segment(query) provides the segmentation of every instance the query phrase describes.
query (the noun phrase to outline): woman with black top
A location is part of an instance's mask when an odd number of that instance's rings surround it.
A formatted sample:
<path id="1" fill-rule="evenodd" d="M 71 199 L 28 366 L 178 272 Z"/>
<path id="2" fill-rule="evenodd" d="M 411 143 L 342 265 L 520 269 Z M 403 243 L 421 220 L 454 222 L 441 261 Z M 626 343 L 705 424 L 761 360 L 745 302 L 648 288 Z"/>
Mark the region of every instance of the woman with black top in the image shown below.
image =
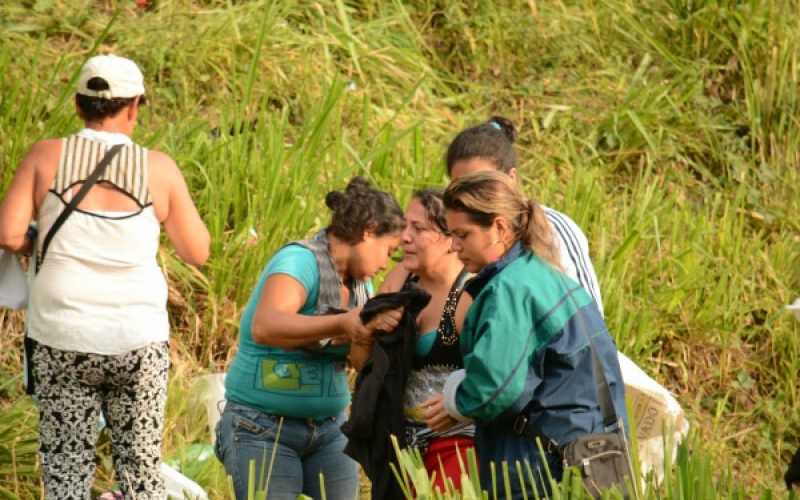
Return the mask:
<path id="1" fill-rule="evenodd" d="M 429 474 L 436 473 L 436 486 L 444 490 L 444 479 L 451 479 L 456 487 L 460 486 L 459 450 L 464 464 L 466 450 L 473 447 L 473 425 L 461 425 L 441 433 L 434 432 L 424 423 L 425 415 L 431 396 L 440 393 L 447 376 L 463 366 L 458 340 L 458 334 L 463 316 L 471 301 L 467 295 L 462 296 L 461 291 L 468 274 L 451 248 L 452 240 L 446 228 L 441 191 L 424 190 L 414 193 L 405 213 L 406 227 L 401 240 L 404 256 L 401 265 L 408 276 L 402 285 L 387 283 L 380 292 L 395 292 L 414 283 L 432 295 L 431 302 L 417 317 L 418 337 L 416 345 L 415 368 L 409 377 L 405 399 L 407 423 L 407 443 L 420 449 Z"/>

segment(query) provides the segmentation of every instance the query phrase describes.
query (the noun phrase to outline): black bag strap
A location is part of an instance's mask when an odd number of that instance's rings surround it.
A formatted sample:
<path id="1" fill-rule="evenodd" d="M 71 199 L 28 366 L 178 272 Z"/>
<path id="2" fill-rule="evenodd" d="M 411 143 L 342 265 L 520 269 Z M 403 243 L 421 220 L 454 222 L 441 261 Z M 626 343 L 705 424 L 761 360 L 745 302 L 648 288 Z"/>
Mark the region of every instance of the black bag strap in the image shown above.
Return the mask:
<path id="1" fill-rule="evenodd" d="M 591 351 L 592 359 L 592 368 L 596 384 L 597 395 L 603 418 L 604 431 L 613 425 L 617 425 L 618 429 L 615 432 L 621 433 L 625 455 L 627 468 L 626 472 L 631 480 L 631 484 L 633 491 L 633 498 L 639 499 L 640 498 L 632 464 L 632 461 L 625 429 L 624 425 L 621 419 L 617 414 L 613 402 L 613 397 L 603 367 L 601 363 L 588 328 L 582 328 L 587 339 Z M 578 286 L 568 291 L 571 300 L 576 307 L 576 314 L 579 310 L 577 304 L 572 294 L 582 286 Z M 623 492 L 626 491 L 622 482 Z M 628 493 L 623 496 L 629 498 Z M 585 318 L 580 320 L 585 323 Z"/>
<path id="2" fill-rule="evenodd" d="M 592 338 L 587 333 L 586 335 L 588 338 L 592 356 L 592 367 L 596 383 L 598 402 L 602 413 L 604 426 L 607 427 L 617 424 L 619 419 L 613 404 L 611 391 L 605 375 L 605 372 L 599 359 Z"/>
<path id="3" fill-rule="evenodd" d="M 50 244 L 54 236 L 88 193 L 89 190 L 95 185 L 118 152 L 126 145 L 118 144 L 111 147 L 106 153 L 89 176 L 83 183 L 80 189 L 59 215 L 50 228 L 45 237 L 42 246 L 41 252 L 37 252 L 35 272 L 39 271 Z"/>

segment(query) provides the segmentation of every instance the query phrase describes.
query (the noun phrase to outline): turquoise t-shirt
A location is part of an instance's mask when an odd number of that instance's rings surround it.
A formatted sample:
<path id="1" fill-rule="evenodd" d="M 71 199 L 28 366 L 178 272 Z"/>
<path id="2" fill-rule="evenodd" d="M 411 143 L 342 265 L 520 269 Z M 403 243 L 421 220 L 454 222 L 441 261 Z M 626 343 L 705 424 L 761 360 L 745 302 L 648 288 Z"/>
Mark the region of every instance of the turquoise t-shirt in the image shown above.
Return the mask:
<path id="1" fill-rule="evenodd" d="M 288 350 L 255 343 L 252 338 L 251 326 L 264 285 L 268 277 L 277 274 L 285 274 L 299 281 L 307 292 L 307 299 L 298 313 L 308 315 L 314 314 L 319 293 L 319 268 L 314 255 L 309 249 L 298 245 L 288 245 L 277 252 L 268 263 L 262 273 L 241 317 L 239 348 L 226 377 L 226 399 L 272 414 L 290 417 L 314 418 L 318 419 L 335 416 L 342 412 L 349 403 L 350 395 L 345 369 L 345 363 L 349 346 L 328 347 L 320 351 Z M 368 287 L 368 294 L 372 295 L 371 283 Z"/>

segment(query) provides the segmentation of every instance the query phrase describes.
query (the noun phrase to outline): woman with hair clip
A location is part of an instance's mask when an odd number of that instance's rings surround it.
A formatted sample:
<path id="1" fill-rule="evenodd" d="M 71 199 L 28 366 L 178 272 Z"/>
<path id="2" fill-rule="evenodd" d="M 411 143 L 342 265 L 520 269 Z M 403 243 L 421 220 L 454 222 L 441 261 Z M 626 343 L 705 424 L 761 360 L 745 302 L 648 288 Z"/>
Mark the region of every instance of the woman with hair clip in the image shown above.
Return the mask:
<path id="1" fill-rule="evenodd" d="M 460 422 L 475 421 L 475 443 L 483 488 L 491 488 L 493 462 L 499 475 L 505 460 L 513 474 L 519 461 L 524 478 L 528 478 L 526 460 L 530 465 L 539 493 L 548 492 L 544 460 L 556 481 L 562 476 L 561 447 L 584 435 L 605 431 L 592 362 L 592 344 L 611 393 L 612 404 L 618 416 L 627 423 L 623 385 L 615 347 L 594 300 L 582 287 L 562 274 L 553 232 L 541 207 L 523 196 L 510 176 L 494 171 L 484 171 L 456 179 L 444 193 L 447 225 L 453 239 L 453 246 L 468 272 L 478 273 L 465 287 L 474 300 L 466 316 L 460 337 L 465 369 L 449 376 L 442 396 L 435 398 L 425 417 L 432 430 L 441 432 Z M 522 498 L 519 481 L 511 481 L 514 498 Z M 542 442 L 544 457 L 538 449 L 537 440 Z"/>
<path id="2" fill-rule="evenodd" d="M 402 211 L 390 195 L 374 188 L 362 177 L 354 177 L 343 192 L 329 192 L 325 202 L 333 212 L 330 225 L 309 239 L 289 243 L 272 256 L 261 275 L 241 318 L 239 349 L 226 377 L 226 406 L 217 428 L 216 453 L 233 479 L 236 499 L 247 499 L 249 480 L 260 490 L 267 488 L 269 499 L 295 499 L 301 494 L 321 498 L 321 474 L 328 498 L 354 498 L 358 485 L 356 463 L 342 452 L 347 440 L 339 429 L 351 397 L 344 365 L 347 359 L 357 366 L 366 358 L 374 331 L 391 331 L 397 326 L 402 311 L 394 310 L 380 314 L 367 324 L 362 323 L 358 313 L 373 291 L 369 279 L 387 265 L 389 256 L 398 245 L 404 224 Z"/>
<path id="3" fill-rule="evenodd" d="M 495 116 L 484 123 L 465 129 L 457 134 L 448 147 L 446 155 L 446 166 L 449 177 L 453 180 L 471 173 L 490 170 L 503 172 L 517 180 L 518 159 L 513 145 L 517 136 L 516 129 L 511 121 L 503 117 Z M 564 273 L 579 283 L 590 293 L 597 303 L 601 314 L 603 314 L 603 305 L 597 277 L 589 254 L 588 241 L 584 233 L 570 217 L 549 207 L 542 206 L 547 221 L 553 230 L 558 254 L 558 261 Z M 390 283 L 402 283 L 406 274 L 398 265 L 385 279 Z"/>
<path id="4" fill-rule="evenodd" d="M 464 366 L 457 337 L 462 321 L 471 299 L 461 293 L 469 274 L 452 249 L 452 239 L 446 225 L 441 191 L 426 189 L 414 193 L 405 213 L 406 227 L 402 235 L 403 260 L 398 267 L 402 267 L 408 276 L 401 287 L 388 283 L 381 287 L 381 292 L 393 292 L 415 284 L 432 295 L 429 304 L 417 317 L 417 339 L 414 370 L 410 374 L 405 393 L 407 444 L 419 448 L 429 474 L 436 473 L 436 486 L 444 492 L 446 479 L 451 480 L 456 488 L 460 488 L 461 469 L 459 465 L 459 451 L 462 464 L 466 464 L 466 450 L 473 447 L 474 426 L 467 424 L 461 424 L 444 432 L 435 432 L 425 424 L 419 411 L 431 403 L 430 397 L 441 391 L 448 374 Z"/>

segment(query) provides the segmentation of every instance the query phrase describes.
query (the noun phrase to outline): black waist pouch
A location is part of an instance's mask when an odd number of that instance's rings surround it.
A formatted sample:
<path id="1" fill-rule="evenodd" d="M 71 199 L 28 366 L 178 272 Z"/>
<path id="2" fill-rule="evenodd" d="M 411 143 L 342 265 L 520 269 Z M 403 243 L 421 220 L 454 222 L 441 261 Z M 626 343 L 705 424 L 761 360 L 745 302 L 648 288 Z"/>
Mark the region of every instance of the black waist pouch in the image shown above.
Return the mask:
<path id="1" fill-rule="evenodd" d="M 626 439 L 622 430 L 611 432 L 590 434 L 580 437 L 563 448 L 562 453 L 565 468 L 574 467 L 580 472 L 584 485 L 593 498 L 599 498 L 604 491 L 615 486 L 623 494 L 624 498 L 631 498 L 632 478 Z"/>

